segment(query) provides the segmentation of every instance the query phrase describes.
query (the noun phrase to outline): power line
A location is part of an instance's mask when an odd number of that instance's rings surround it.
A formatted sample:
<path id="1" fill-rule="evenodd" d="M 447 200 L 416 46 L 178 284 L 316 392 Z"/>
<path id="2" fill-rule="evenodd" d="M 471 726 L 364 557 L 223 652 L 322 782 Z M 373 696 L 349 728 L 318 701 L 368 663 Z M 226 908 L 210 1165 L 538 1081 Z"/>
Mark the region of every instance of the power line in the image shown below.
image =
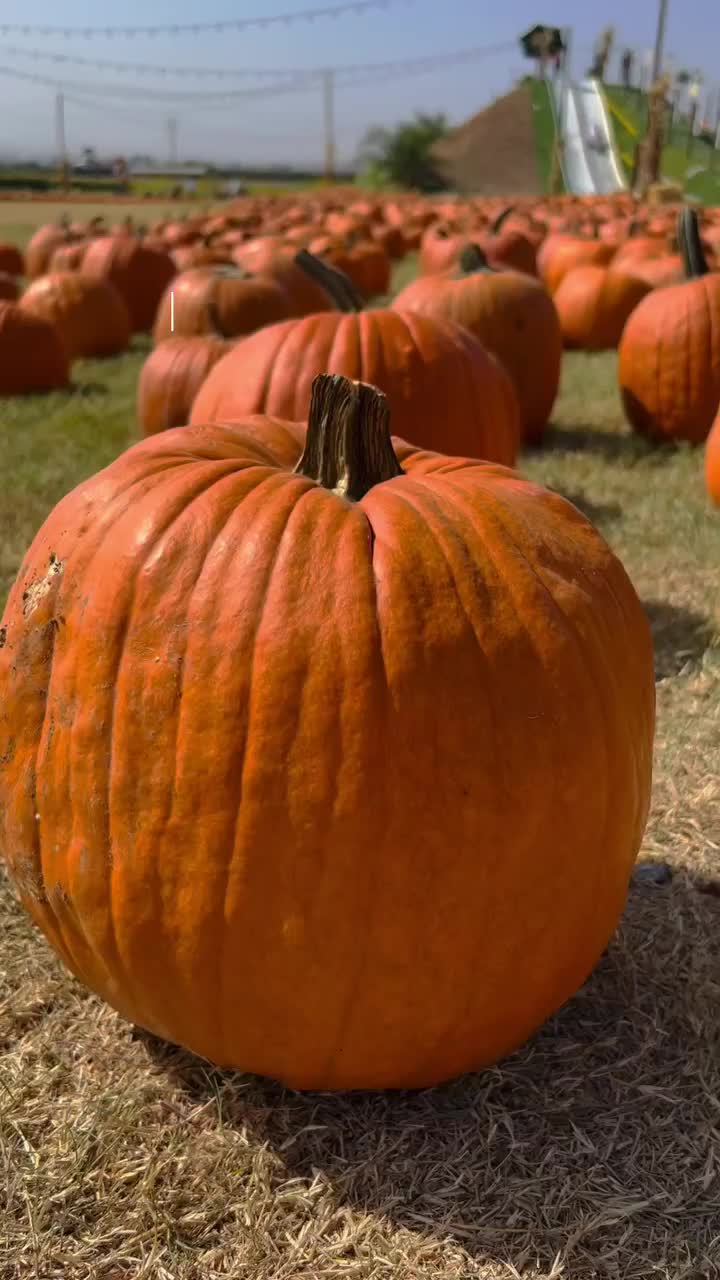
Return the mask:
<path id="1" fill-rule="evenodd" d="M 124 26 L 84 27 L 18 24 L 0 24 L 0 34 L 43 35 L 57 35 L 65 37 L 98 38 L 131 38 L 137 36 L 171 35 L 176 36 L 189 34 L 216 33 L 266 27 L 279 24 L 287 25 L 302 21 L 312 22 L 320 19 L 362 14 L 373 9 L 387 8 L 398 3 L 413 3 L 415 0 L 342 0 L 341 3 L 310 8 L 304 10 L 249 17 L 192 23 L 176 23 L 147 26 Z"/>
<path id="2" fill-rule="evenodd" d="M 109 85 L 105 82 L 71 81 L 0 65 L 0 75 L 58 88 L 61 82 L 69 91 L 96 93 L 109 97 L 131 96 L 159 102 L 184 102 L 197 106 L 221 105 L 234 100 L 305 91 L 316 87 L 327 73 L 328 68 L 286 69 L 274 72 L 285 77 L 269 84 L 240 89 L 223 89 L 211 91 L 191 91 L 176 89 L 159 90 L 131 85 Z M 331 68 L 339 87 L 360 87 L 373 84 L 389 75 L 395 78 L 429 73 L 445 67 L 474 62 L 516 48 L 513 40 L 493 45 L 473 47 L 441 54 L 364 64 L 346 64 Z"/>

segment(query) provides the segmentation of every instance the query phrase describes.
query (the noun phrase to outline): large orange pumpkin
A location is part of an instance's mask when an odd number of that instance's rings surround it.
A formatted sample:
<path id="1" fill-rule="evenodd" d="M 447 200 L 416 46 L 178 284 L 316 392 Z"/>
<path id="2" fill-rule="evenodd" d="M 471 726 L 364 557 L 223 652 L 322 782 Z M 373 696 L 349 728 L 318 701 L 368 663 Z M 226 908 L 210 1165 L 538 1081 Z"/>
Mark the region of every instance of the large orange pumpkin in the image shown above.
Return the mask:
<path id="1" fill-rule="evenodd" d="M 131 322 L 125 302 L 116 289 L 106 280 L 86 277 L 75 270 L 44 275 L 31 284 L 23 296 L 20 305 L 22 309 L 51 322 L 56 326 L 70 359 L 113 356 L 127 349 L 131 339 Z"/>
<path id="2" fill-rule="evenodd" d="M 709 273 L 700 241 L 697 214 L 688 207 L 680 215 L 678 236 L 688 278 L 684 283 L 655 290 L 640 302 L 626 323 L 619 349 L 619 381 L 626 417 L 635 430 L 655 440 L 675 439 L 700 444 L 706 439 L 720 403 L 720 274 Z"/>
<path id="3" fill-rule="evenodd" d="M 517 1047 L 578 988 L 598 961 L 620 916 L 649 805 L 654 712 L 653 650 L 645 614 L 619 561 L 583 515 L 564 499 L 493 464 L 418 452 L 389 438 L 385 400 L 374 389 L 323 376 L 316 383 L 308 428 L 264 418 L 166 432 L 136 445 L 62 501 L 37 535 L 7 603 L 0 652 L 0 847 L 22 902 L 71 971 L 129 1019 L 216 1062 L 278 1078 L 296 1088 L 423 1087 L 495 1061 Z"/>
<path id="4" fill-rule="evenodd" d="M 523 438 L 530 443 L 540 443 L 559 388 L 562 353 L 562 340 L 558 318 L 553 302 L 540 282 L 519 271 L 492 269 L 479 245 L 469 244 L 461 251 L 459 272 L 454 275 L 430 275 L 418 277 L 396 296 L 392 309 L 407 310 L 451 320 L 472 332 L 488 350 L 497 356 L 512 379 L 519 402 Z"/>
<path id="5" fill-rule="evenodd" d="M 116 233 L 98 238 L 89 245 L 84 255 L 81 268 L 82 274 L 109 281 L 123 297 L 129 311 L 134 332 L 149 331 L 152 327 L 160 300 L 167 286 L 176 274 L 175 265 L 168 254 L 145 246 L 126 230 L 116 229 Z"/>
<path id="6" fill-rule="evenodd" d="M 520 437 L 519 405 L 510 378 L 496 359 L 467 331 L 447 321 L 390 309 L 357 310 L 362 305 L 350 281 L 326 264 L 301 253 L 307 272 L 315 272 L 348 310 L 323 313 L 271 326 L 237 342 L 229 354 L 212 369 L 193 403 L 191 423 L 235 421 L 259 412 L 292 420 L 303 420 L 314 377 L 325 371 L 376 384 L 388 397 L 398 433 L 418 446 L 514 464 Z"/>
<path id="7" fill-rule="evenodd" d="M 0 395 L 8 396 L 61 389 L 67 387 L 69 380 L 68 358 L 61 338 L 55 326 L 46 320 L 23 309 L 17 302 L 0 300 Z"/>

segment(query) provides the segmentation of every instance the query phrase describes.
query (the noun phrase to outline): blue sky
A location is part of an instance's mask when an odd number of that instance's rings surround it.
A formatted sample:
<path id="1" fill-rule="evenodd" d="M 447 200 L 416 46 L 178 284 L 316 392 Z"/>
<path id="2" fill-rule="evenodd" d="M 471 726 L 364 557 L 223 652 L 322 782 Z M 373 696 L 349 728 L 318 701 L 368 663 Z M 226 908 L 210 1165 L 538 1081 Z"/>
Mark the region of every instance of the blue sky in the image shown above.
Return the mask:
<path id="1" fill-rule="evenodd" d="M 178 66 L 311 68 L 409 58 L 513 41 L 536 20 L 573 27 L 573 65 L 580 71 L 587 66 L 597 32 L 609 22 L 616 27 L 618 41 L 647 51 L 654 39 L 658 0 L 607 0 L 600 6 L 580 0 L 400 0 L 387 9 L 329 20 L 214 35 L 94 40 L 0 33 L 0 66 L 55 78 L 59 84 L 90 82 L 199 92 L 215 87 L 216 82 L 186 77 L 153 80 L 94 68 L 32 60 L 7 48 L 53 51 L 82 57 Z M 257 163 L 319 164 L 322 160 L 322 106 L 318 91 L 250 98 L 219 109 L 199 109 L 193 104 L 145 103 L 130 86 L 126 98 L 103 107 L 99 94 L 92 105 L 67 102 L 66 119 L 68 147 L 75 158 L 85 144 L 105 153 L 152 153 L 163 159 L 167 153 L 167 116 L 177 115 L 179 156 Z M 336 113 L 339 159 L 349 161 L 368 126 L 398 121 L 418 109 L 444 111 L 458 123 L 510 88 L 527 67 L 516 47 L 472 63 L 437 69 L 421 76 L 388 75 L 382 83 L 342 88 L 337 94 Z M 125 0 L 120 6 L 92 0 L 7 0 L 0 11 L 0 21 L 8 23 L 88 25 L 186 22 L 300 11 L 324 0 Z M 54 143 L 54 87 L 15 80 L 0 72 L 0 154 L 52 155 Z M 710 85 L 720 86 L 720 5 L 717 0 L 670 0 L 666 50 L 679 65 L 702 68 Z"/>

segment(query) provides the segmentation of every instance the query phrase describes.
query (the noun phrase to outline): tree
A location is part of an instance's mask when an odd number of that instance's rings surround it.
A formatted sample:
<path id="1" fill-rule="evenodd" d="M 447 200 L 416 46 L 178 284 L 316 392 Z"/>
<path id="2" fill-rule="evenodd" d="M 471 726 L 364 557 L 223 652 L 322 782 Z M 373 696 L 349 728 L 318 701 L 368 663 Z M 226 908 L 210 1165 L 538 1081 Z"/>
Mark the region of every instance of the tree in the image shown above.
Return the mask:
<path id="1" fill-rule="evenodd" d="M 359 150 L 358 160 L 365 177 L 378 184 L 385 183 L 426 191 L 439 190 L 445 185 L 432 154 L 433 145 L 448 134 L 449 126 L 444 114 L 416 113 L 413 120 L 399 124 L 394 128 L 373 128 L 367 132 Z"/>

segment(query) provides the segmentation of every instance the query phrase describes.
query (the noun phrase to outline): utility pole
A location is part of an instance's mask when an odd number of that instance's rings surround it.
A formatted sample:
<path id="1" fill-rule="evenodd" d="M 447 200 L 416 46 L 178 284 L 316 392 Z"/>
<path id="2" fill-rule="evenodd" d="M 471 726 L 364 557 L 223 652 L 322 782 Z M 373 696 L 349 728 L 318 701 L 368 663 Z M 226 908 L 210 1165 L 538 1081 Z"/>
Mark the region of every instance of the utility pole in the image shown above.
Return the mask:
<path id="1" fill-rule="evenodd" d="M 336 159 L 335 130 L 335 72 L 331 69 L 327 69 L 322 73 L 323 79 L 323 91 L 325 154 L 325 160 L 324 164 L 326 181 L 333 182 L 335 177 Z"/>
<path id="2" fill-rule="evenodd" d="M 670 82 L 669 76 L 662 77 L 663 54 L 668 5 L 668 0 L 659 0 L 656 34 L 650 85 L 647 91 L 648 106 L 647 129 L 643 141 L 639 144 L 637 170 L 638 193 L 643 197 L 649 186 L 659 180 L 661 172 L 662 151 L 665 128 L 665 113 L 666 96 Z"/>
<path id="3" fill-rule="evenodd" d="M 178 127 L 177 117 L 172 117 L 167 120 L 168 144 L 168 155 L 169 163 L 173 165 L 177 163 L 178 157 L 177 139 Z"/>
<path id="4" fill-rule="evenodd" d="M 56 150 L 60 185 L 63 191 L 67 189 L 68 181 L 68 171 L 65 126 L 64 101 L 64 94 L 59 91 L 56 93 L 55 106 Z"/>
<path id="5" fill-rule="evenodd" d="M 667 17 L 668 0 L 659 0 L 659 5 L 654 53 L 651 77 L 651 83 L 657 83 L 662 71 L 664 41 Z"/>

